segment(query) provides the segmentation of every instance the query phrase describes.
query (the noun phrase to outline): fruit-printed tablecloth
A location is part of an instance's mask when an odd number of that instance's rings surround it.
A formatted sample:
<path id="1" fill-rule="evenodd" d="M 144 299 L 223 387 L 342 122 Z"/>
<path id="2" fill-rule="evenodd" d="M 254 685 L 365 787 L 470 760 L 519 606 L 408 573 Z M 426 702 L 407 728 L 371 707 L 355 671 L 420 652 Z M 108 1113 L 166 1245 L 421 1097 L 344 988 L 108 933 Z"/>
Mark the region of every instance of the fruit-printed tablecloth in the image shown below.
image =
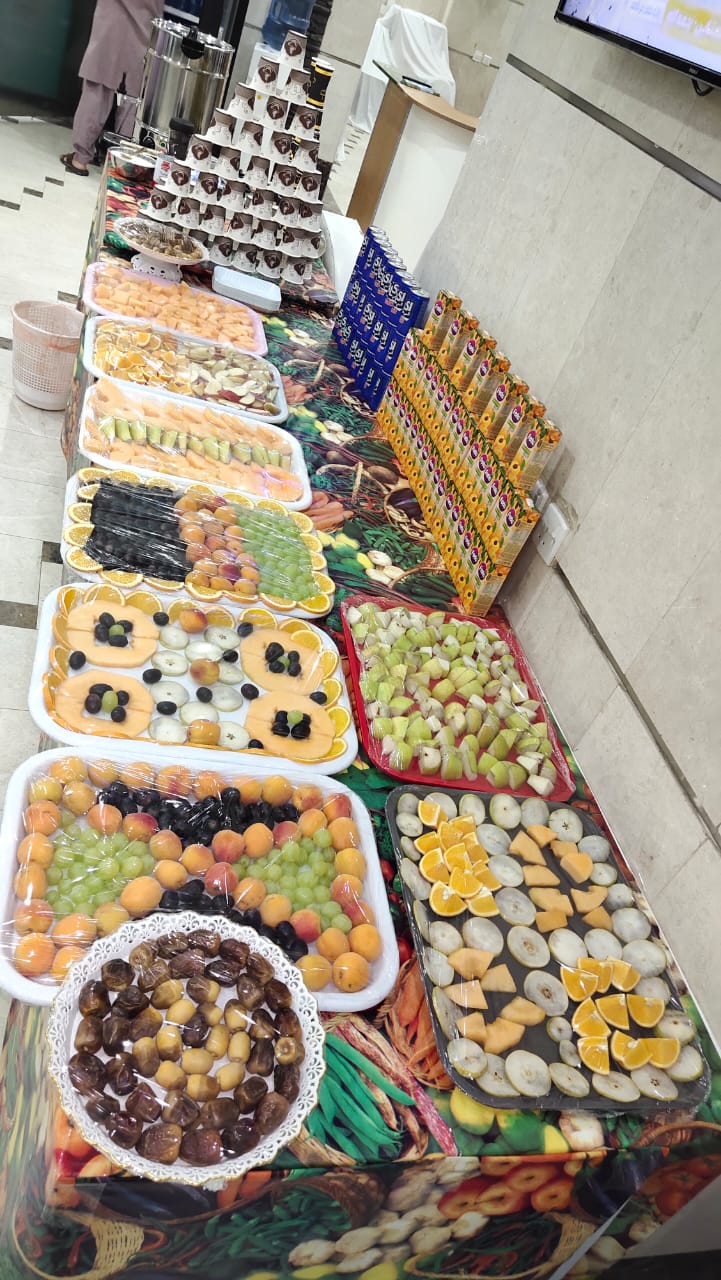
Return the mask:
<path id="1" fill-rule="evenodd" d="M 15 1004 L 11 1008 L 0 1065 L 0 1280 L 22 1280 L 26 1277 L 171 1280 L 206 1273 L 220 1280 L 402 1280 L 411 1277 L 546 1278 L 577 1252 L 586 1255 L 572 1268 L 576 1280 L 604 1269 L 721 1173 L 721 1064 L 690 1002 L 714 1073 L 712 1094 L 697 1116 L 675 1112 L 645 1122 L 637 1117 L 491 1110 L 452 1088 L 437 1058 L 417 968 L 406 930 L 383 804 L 394 783 L 360 757 L 342 776 L 370 809 L 403 961 L 397 988 L 384 1005 L 363 1015 L 328 1018 L 329 1070 L 306 1130 L 275 1162 L 214 1193 L 120 1176 L 74 1132 L 55 1102 L 46 1071 L 45 1012 Z M 313 514 L 338 590 L 328 625 L 338 639 L 338 607 L 345 596 L 361 590 L 439 606 L 455 605 L 453 588 L 393 455 L 354 393 L 352 382 L 333 345 L 327 317 L 290 308 L 266 323 L 271 358 L 282 371 L 291 412 L 287 426 L 301 442 L 313 483 Z M 66 420 L 64 443 L 71 468 L 76 462 L 80 378 Z M 602 823 L 594 800 L 568 751 L 576 786 L 574 801 Z M 90 242 L 89 261 L 95 256 L 105 223 L 101 207 Z"/>

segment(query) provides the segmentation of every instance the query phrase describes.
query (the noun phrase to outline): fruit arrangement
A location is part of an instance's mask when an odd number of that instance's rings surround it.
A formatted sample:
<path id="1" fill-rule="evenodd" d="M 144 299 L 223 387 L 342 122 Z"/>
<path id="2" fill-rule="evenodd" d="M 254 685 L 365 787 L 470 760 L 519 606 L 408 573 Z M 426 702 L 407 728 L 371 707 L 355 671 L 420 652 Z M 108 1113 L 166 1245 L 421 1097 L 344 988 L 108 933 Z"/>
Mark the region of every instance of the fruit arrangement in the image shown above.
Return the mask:
<path id="1" fill-rule="evenodd" d="M 155 258 L 166 259 L 173 262 L 192 264 L 202 262 L 206 252 L 201 244 L 179 228 L 139 218 L 122 218 L 115 223 L 115 231 L 130 247 Z"/>
<path id="2" fill-rule="evenodd" d="M 354 1009 L 383 998 L 395 982 L 398 956 L 368 815 L 351 793 L 302 781 L 303 775 L 271 773 L 272 766 L 236 778 L 202 766 L 195 775 L 185 764 L 157 765 L 96 757 L 86 760 L 59 751 L 31 762 L 27 781 L 20 782 L 5 819 L 5 837 L 16 844 L 16 865 L 7 888 L 15 935 L 10 948 L 15 971 L 33 983 L 22 988 L 24 999 L 47 999 L 89 945 L 127 923 L 158 911 L 172 913 L 189 909 L 251 927 L 286 953 L 325 1009 Z"/>
<path id="3" fill-rule="evenodd" d="M 580 1108 L 648 1110 L 661 1105 L 699 1103 L 706 1092 L 705 1063 L 696 1045 L 693 1023 L 683 1010 L 666 973 L 667 954 L 613 860 L 609 841 L 577 809 L 499 794 L 492 797 L 408 788 L 392 793 L 388 811 L 441 1057 L 451 1078 L 470 1095 L 490 1105 L 565 1107 L 571 1097 Z"/>
<path id="4" fill-rule="evenodd" d="M 231 346 L 192 341 L 167 332 L 144 328 L 109 319 L 95 319 L 88 323 L 84 358 L 90 371 L 97 377 L 104 373 L 137 384 L 239 408 L 246 414 L 281 422 L 287 415 L 278 372 L 265 360 Z"/>
<path id="5" fill-rule="evenodd" d="M 91 266 L 87 274 L 83 301 L 88 307 L 133 320 L 156 322 L 159 326 L 179 333 L 229 344 L 259 355 L 265 354 L 267 346 L 260 317 L 242 304 L 225 298 L 206 290 L 149 278 L 112 263 L 96 263 Z"/>
<path id="6" fill-rule="evenodd" d="M 66 563 L 79 573 L 98 575 L 114 585 L 132 587 L 145 580 L 152 588 L 166 592 L 178 591 L 183 583 L 197 600 L 210 603 L 227 596 L 244 604 L 259 599 L 280 613 L 295 611 L 302 616 L 322 616 L 330 610 L 334 588 L 310 518 L 270 500 L 252 501 L 243 493 L 225 492 L 222 496 L 199 483 L 184 491 L 176 490 L 169 481 L 142 477 L 131 471 L 108 472 L 95 466 L 81 471 L 68 484 L 63 552 Z"/>
<path id="7" fill-rule="evenodd" d="M 154 920 L 149 930 L 120 929 L 118 937 L 97 946 L 83 961 L 51 1013 L 51 1070 L 60 1088 L 61 1101 L 84 1135 L 115 1162 L 140 1175 L 164 1178 L 164 1168 L 184 1166 L 200 1171 L 220 1165 L 232 1176 L 271 1156 L 293 1135 L 312 1105 L 322 1067 L 322 1031 L 314 1008 L 281 953 L 252 934 L 225 921 L 213 924 L 192 913 L 182 913 L 175 929 L 167 930 L 167 920 Z"/>
<path id="8" fill-rule="evenodd" d="M 545 718 L 542 699 L 509 628 L 484 626 L 478 620 L 427 609 L 396 606 L 387 601 L 358 596 L 343 602 L 342 618 L 349 651 L 364 744 L 374 762 L 387 773 L 411 781 L 437 781 L 453 787 L 488 787 L 563 800 L 572 794 L 574 785 L 551 723 Z"/>
<path id="9" fill-rule="evenodd" d="M 238 752 L 261 752 L 314 765 L 321 773 L 338 772 L 352 762 L 358 746 L 339 654 L 330 637 L 302 619 L 279 619 L 259 607 L 237 611 L 200 605 L 189 597 L 166 605 L 147 591 L 123 592 L 118 588 L 69 586 L 52 593 L 44 606 L 37 652 L 51 656 L 31 708 L 43 729 L 72 741 L 80 734 L 157 743 L 163 747 L 191 746 Z"/>
<path id="10" fill-rule="evenodd" d="M 137 393 L 104 377 L 89 390 L 82 412 L 81 449 L 92 460 L 118 467 L 133 467 L 228 488 L 236 487 L 252 496 L 270 498 L 292 507 L 306 507 L 310 499 L 308 477 L 300 448 L 284 430 L 206 406 L 189 404 Z"/>

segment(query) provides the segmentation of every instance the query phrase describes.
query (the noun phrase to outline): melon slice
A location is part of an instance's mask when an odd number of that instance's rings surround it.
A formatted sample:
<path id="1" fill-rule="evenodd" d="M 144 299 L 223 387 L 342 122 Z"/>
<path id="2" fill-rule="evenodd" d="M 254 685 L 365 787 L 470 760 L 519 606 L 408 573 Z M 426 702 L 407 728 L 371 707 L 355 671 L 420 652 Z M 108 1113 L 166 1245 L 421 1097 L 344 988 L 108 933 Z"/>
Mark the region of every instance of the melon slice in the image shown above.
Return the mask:
<path id="1" fill-rule="evenodd" d="M 324 677 L 323 661 L 320 652 L 303 645 L 301 636 L 270 628 L 257 628 L 239 643 L 239 652 L 242 669 L 249 681 L 272 692 L 307 695 L 322 688 Z M 293 678 L 285 673 L 269 672 L 265 656 L 266 647 L 275 643 L 282 645 L 285 653 L 295 650 L 299 655 L 301 675 Z"/>
<path id="2" fill-rule="evenodd" d="M 512 1048 L 519 1043 L 525 1033 L 525 1026 L 502 1017 L 500 1017 L 487 1026 L 484 1043 L 484 1048 L 487 1053 L 494 1054 L 501 1054 Z"/>
<path id="3" fill-rule="evenodd" d="M 467 982 L 459 982 L 443 988 L 444 994 L 456 1004 L 465 1009 L 483 1010 L 487 1008 L 487 1000 L 480 981 L 474 980 Z"/>
<path id="4" fill-rule="evenodd" d="M 456 1026 L 461 1036 L 471 1040 L 478 1044 L 484 1044 L 486 1038 L 487 1030 L 483 1014 L 479 1012 L 475 1012 L 457 1020 Z"/>
<path id="5" fill-rule="evenodd" d="M 527 886 L 532 887 L 550 887 L 557 886 L 560 882 L 558 877 L 550 868 L 532 865 L 533 866 L 524 867 L 523 872 L 524 880 Z"/>
<path id="6" fill-rule="evenodd" d="M 507 966 L 503 964 L 489 969 L 481 980 L 481 984 L 484 991 L 489 992 L 493 992 L 516 993 L 516 984 Z"/>
<path id="7" fill-rule="evenodd" d="M 564 857 L 578 853 L 578 846 L 573 842 L 560 840 L 556 838 L 551 844 L 551 849 L 553 853 L 559 860 Z"/>
<path id="8" fill-rule="evenodd" d="M 536 1004 L 518 995 L 501 1010 L 501 1018 L 526 1026 L 538 1025 L 546 1019 L 546 1012 Z"/>
<path id="9" fill-rule="evenodd" d="M 587 913 L 583 917 L 584 923 L 593 928 L 612 931 L 612 921 L 611 917 L 604 907 L 600 906 Z"/>
<path id="10" fill-rule="evenodd" d="M 519 832 L 509 846 L 509 853 L 514 854 L 522 858 L 524 861 L 545 866 L 545 860 L 539 847 L 533 839 L 523 832 Z"/>
<path id="11" fill-rule="evenodd" d="M 585 891 L 574 889 L 571 890 L 571 896 L 579 913 L 584 914 L 593 911 L 604 903 L 607 895 L 607 889 L 602 886 L 592 886 L 589 890 Z"/>
<path id="12" fill-rule="evenodd" d="M 155 710 L 153 699 L 148 689 L 133 677 L 114 673 L 106 683 L 111 683 L 115 692 L 128 692 L 129 701 L 125 708 L 127 718 L 121 723 L 116 723 L 106 715 L 92 715 L 85 711 L 84 705 L 91 686 L 98 682 L 98 670 L 91 670 L 62 681 L 55 696 L 55 713 L 61 721 L 76 732 L 118 738 L 138 738 L 147 732 Z"/>
<path id="13" fill-rule="evenodd" d="M 262 742 L 265 750 L 270 754 L 288 759 L 310 762 L 324 759 L 330 754 L 336 735 L 336 726 L 326 710 L 305 696 L 284 691 L 267 693 L 249 704 L 244 727 L 250 738 Z M 308 739 L 300 740 L 273 735 L 272 728 L 277 712 L 283 710 L 288 712 L 297 711 L 311 718 L 311 733 Z"/>
<path id="14" fill-rule="evenodd" d="M 566 916 L 571 916 L 574 910 L 571 902 L 567 895 L 562 894 L 559 890 L 552 888 L 533 888 L 528 891 L 529 895 L 535 905 L 542 910 L 556 910 L 565 912 Z"/>
<path id="15" fill-rule="evenodd" d="M 448 955 L 448 960 L 453 969 L 464 979 L 468 980 L 477 979 L 482 979 L 494 959 L 493 952 L 467 947 L 462 947 Z"/>
<path id="16" fill-rule="evenodd" d="M 536 912 L 536 926 L 541 933 L 549 933 L 561 928 L 566 928 L 568 918 L 564 911 L 556 909 L 541 911 Z"/>
<path id="17" fill-rule="evenodd" d="M 593 862 L 589 855 L 578 851 L 563 856 L 560 861 L 561 869 L 577 884 L 581 884 L 589 878 L 593 870 Z"/>
<path id="18" fill-rule="evenodd" d="M 131 668 L 144 665 L 156 651 L 159 637 L 159 628 L 147 614 L 132 606 L 108 605 L 108 601 L 98 600 L 91 603 L 79 605 L 71 609 L 67 617 L 65 631 L 69 648 L 83 652 L 88 662 L 100 667 Z M 122 648 L 95 641 L 94 628 L 103 612 L 112 612 L 117 619 L 132 622 L 133 628 L 128 635 L 129 644 Z"/>
<path id="19" fill-rule="evenodd" d="M 557 840 L 557 833 L 548 827 L 543 825 L 532 825 L 527 828 L 528 835 L 543 849 L 553 842 Z"/>

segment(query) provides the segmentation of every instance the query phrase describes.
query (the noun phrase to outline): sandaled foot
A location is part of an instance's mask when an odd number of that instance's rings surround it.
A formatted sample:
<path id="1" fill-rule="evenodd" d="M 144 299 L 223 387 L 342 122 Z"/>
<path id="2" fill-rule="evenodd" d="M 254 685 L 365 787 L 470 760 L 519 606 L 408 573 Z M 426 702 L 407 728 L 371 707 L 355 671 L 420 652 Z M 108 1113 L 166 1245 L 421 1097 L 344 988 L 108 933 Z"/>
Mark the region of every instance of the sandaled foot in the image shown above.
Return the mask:
<path id="1" fill-rule="evenodd" d="M 64 166 L 65 170 L 78 176 L 88 176 L 88 169 L 79 167 L 74 164 L 74 152 L 64 154 L 59 157 L 61 162 Z"/>

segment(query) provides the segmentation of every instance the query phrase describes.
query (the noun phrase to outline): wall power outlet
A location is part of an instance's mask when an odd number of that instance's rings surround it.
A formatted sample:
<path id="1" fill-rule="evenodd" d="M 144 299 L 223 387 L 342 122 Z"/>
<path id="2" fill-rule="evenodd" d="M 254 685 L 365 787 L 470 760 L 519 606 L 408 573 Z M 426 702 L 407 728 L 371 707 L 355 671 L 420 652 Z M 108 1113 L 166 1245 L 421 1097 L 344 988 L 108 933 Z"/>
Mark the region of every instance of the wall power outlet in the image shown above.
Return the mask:
<path id="1" fill-rule="evenodd" d="M 546 506 L 534 532 L 533 537 L 537 551 L 545 563 L 550 566 L 557 559 L 563 545 L 571 532 L 571 527 L 560 506 L 556 502 L 551 502 Z"/>

